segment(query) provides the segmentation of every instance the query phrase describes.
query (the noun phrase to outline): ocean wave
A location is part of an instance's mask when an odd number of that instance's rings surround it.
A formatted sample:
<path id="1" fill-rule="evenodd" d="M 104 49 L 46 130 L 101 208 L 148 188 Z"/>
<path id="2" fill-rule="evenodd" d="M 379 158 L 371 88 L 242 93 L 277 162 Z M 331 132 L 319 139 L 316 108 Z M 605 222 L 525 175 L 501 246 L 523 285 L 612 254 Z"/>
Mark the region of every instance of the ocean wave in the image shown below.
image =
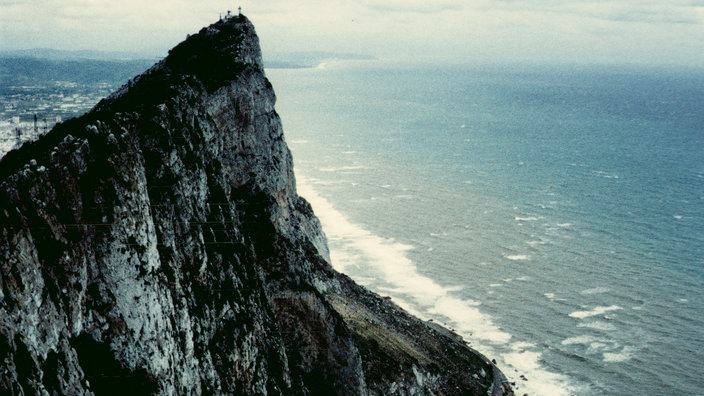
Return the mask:
<path id="1" fill-rule="evenodd" d="M 591 336 L 592 335 L 581 335 L 568 338 L 562 341 L 561 344 L 568 347 L 583 346 L 583 353 L 594 356 L 601 356 L 602 362 L 615 363 L 624 362 L 633 358 L 638 350 L 632 346 L 622 346 L 614 340 L 607 338 Z"/>
<path id="2" fill-rule="evenodd" d="M 582 319 L 590 317 L 602 315 L 608 312 L 616 311 L 624 309 L 622 307 L 615 305 L 610 306 L 598 306 L 591 310 L 583 311 L 575 311 L 569 314 L 569 316 L 578 319 Z"/>
<path id="3" fill-rule="evenodd" d="M 618 179 L 620 178 L 619 175 L 618 175 L 614 173 L 603 171 L 592 171 L 592 174 L 598 177 L 600 177 L 608 179 Z"/>
<path id="4" fill-rule="evenodd" d="M 598 287 L 594 288 L 588 289 L 580 291 L 580 294 L 585 295 L 589 295 L 606 293 L 610 291 L 610 288 L 606 287 Z"/>
<path id="5" fill-rule="evenodd" d="M 519 254 L 515 254 L 513 255 L 509 255 L 503 256 L 507 259 L 513 261 L 525 261 L 530 259 L 530 257 L 529 255 Z"/>
<path id="6" fill-rule="evenodd" d="M 603 352 L 603 362 L 612 362 L 619 363 L 627 361 L 633 358 L 633 356 L 636 351 L 634 347 L 624 346 L 620 351 L 616 352 Z"/>
<path id="7" fill-rule="evenodd" d="M 512 343 L 510 352 L 502 354 L 502 360 L 509 366 L 522 373 L 518 378 L 511 378 L 510 373 L 504 373 L 515 382 L 514 388 L 515 394 L 544 395 L 569 395 L 576 394 L 574 389 L 565 383 L 565 378 L 561 375 L 546 371 L 540 364 L 542 357 L 540 353 L 535 350 L 535 345 L 530 343 L 522 342 Z"/>
<path id="8" fill-rule="evenodd" d="M 544 245 L 552 243 L 552 241 L 548 239 L 540 238 L 542 239 L 534 240 L 530 240 L 525 243 L 532 247 L 536 247 L 542 245 Z"/>
<path id="9" fill-rule="evenodd" d="M 600 321 L 596 321 L 594 322 L 581 323 L 576 326 L 578 327 L 582 327 L 596 330 L 605 331 L 612 331 L 616 330 L 616 326 L 615 326 L 611 323 Z"/>
<path id="10" fill-rule="evenodd" d="M 548 292 L 550 293 L 544 293 L 543 295 L 551 301 L 560 302 L 568 301 L 566 299 L 562 298 L 557 298 L 555 293 L 554 293 Z"/>
<path id="11" fill-rule="evenodd" d="M 577 336 L 571 337 L 565 339 L 560 343 L 563 345 L 580 345 L 582 344 L 587 345 L 595 343 L 598 339 L 596 337 L 588 335 L 581 335 Z"/>
<path id="12" fill-rule="evenodd" d="M 334 172 L 339 172 L 350 171 L 366 169 L 366 167 L 362 165 L 346 165 L 348 166 L 326 167 L 322 167 L 318 169 L 321 172 L 331 173 Z"/>

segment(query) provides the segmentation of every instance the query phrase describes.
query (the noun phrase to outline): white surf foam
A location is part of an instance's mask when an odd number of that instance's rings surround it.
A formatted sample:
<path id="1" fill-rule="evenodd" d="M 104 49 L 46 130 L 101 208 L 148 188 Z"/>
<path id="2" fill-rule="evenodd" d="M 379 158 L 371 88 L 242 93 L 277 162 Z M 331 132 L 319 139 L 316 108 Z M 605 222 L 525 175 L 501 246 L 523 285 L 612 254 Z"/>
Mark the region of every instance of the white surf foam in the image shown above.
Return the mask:
<path id="1" fill-rule="evenodd" d="M 537 217 L 533 216 L 516 216 L 515 215 L 514 220 L 519 221 L 537 221 L 538 219 Z"/>
<path id="2" fill-rule="evenodd" d="M 597 287 L 595 288 L 587 289 L 580 292 L 580 294 L 586 295 L 590 295 L 606 293 L 610 291 L 610 288 L 604 287 Z"/>
<path id="3" fill-rule="evenodd" d="M 535 345 L 523 342 L 516 342 L 511 345 L 511 351 L 502 355 L 503 361 L 509 366 L 522 373 L 516 378 L 512 378 L 508 373 L 504 373 L 515 383 L 514 388 L 514 392 L 518 395 L 526 394 L 531 395 L 569 395 L 574 394 L 573 390 L 566 388 L 564 380 L 561 375 L 545 371 L 540 364 L 541 357 L 540 353 L 534 350 Z"/>
<path id="4" fill-rule="evenodd" d="M 616 352 L 603 352 L 603 362 L 610 362 L 619 363 L 627 361 L 633 358 L 633 356 L 636 351 L 634 347 L 624 346 L 620 351 Z"/>
<path id="5" fill-rule="evenodd" d="M 597 339 L 593 336 L 585 335 L 579 335 L 581 336 L 576 336 L 567 338 L 562 341 L 561 344 L 564 345 L 578 345 L 582 344 L 587 345 L 595 343 Z"/>
<path id="6" fill-rule="evenodd" d="M 503 256 L 507 259 L 513 261 L 526 261 L 530 259 L 530 256 L 521 254 L 516 254 L 514 255 L 509 255 Z"/>
<path id="7" fill-rule="evenodd" d="M 331 172 L 336 172 L 353 171 L 358 170 L 365 169 L 365 166 L 361 165 L 347 165 L 349 166 L 329 167 L 323 167 L 319 169 L 319 171 L 324 172 L 333 173 Z"/>
<path id="8" fill-rule="evenodd" d="M 599 170 L 597 171 L 592 171 L 592 174 L 598 177 L 600 177 L 608 179 L 619 179 L 619 175 L 612 173 L 604 171 Z"/>
<path id="9" fill-rule="evenodd" d="M 560 343 L 564 346 L 573 347 L 581 347 L 582 353 L 599 356 L 600 354 L 603 362 L 617 363 L 624 362 L 632 359 L 637 352 L 637 348 L 630 346 L 622 346 L 614 340 L 606 338 L 597 337 L 589 335 L 581 335 L 565 339 Z"/>
<path id="10" fill-rule="evenodd" d="M 593 322 L 581 323 L 576 326 L 578 327 L 582 327 L 587 328 L 604 331 L 612 331 L 616 330 L 616 326 L 610 323 L 601 321 L 595 321 Z"/>
<path id="11" fill-rule="evenodd" d="M 611 306 L 598 306 L 591 310 L 583 311 L 575 311 L 569 314 L 569 316 L 574 318 L 581 319 L 596 316 L 602 315 L 608 312 L 617 311 L 623 308 L 619 306 L 613 305 Z"/>

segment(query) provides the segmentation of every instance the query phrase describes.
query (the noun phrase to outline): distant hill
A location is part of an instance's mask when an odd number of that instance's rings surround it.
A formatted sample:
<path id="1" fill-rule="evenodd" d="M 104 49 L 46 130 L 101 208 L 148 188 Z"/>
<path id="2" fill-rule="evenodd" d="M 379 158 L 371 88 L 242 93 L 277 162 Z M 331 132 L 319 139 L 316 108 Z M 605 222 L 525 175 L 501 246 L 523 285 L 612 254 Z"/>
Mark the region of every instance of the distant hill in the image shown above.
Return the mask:
<path id="1" fill-rule="evenodd" d="M 86 50 L 62 50 L 43 48 L 35 48 L 31 49 L 9 50 L 0 50 L 0 57 L 7 58 L 33 58 L 47 60 L 90 60 L 113 61 L 121 61 L 147 59 L 154 58 L 143 54 L 128 52 L 108 51 Z"/>
<path id="2" fill-rule="evenodd" d="M 133 76 L 142 72 L 155 63 L 156 59 L 112 60 L 40 58 L 29 56 L 22 56 L 5 53 L 0 55 L 0 87 L 19 85 L 44 84 L 48 81 L 69 81 L 84 84 L 103 82 L 114 84 L 123 84 Z"/>

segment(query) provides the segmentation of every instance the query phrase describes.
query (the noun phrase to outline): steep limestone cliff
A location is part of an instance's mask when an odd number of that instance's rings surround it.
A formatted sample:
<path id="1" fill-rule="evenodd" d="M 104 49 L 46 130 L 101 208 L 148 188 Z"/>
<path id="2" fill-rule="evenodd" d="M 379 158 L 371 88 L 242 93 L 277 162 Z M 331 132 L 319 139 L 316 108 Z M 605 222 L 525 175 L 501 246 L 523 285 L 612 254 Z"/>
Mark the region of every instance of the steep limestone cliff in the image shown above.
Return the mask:
<path id="1" fill-rule="evenodd" d="M 249 20 L 241 16 L 212 24 L 173 49 L 169 56 L 81 117 L 57 126 L 46 136 L 6 155 L 0 162 L 0 394 L 164 394 L 309 395 L 512 394 L 500 372 L 451 332 L 412 317 L 388 300 L 380 298 L 330 268 L 325 238 L 309 204 L 296 194 L 291 158 L 274 105 L 274 92 L 263 71 L 257 36 Z"/>

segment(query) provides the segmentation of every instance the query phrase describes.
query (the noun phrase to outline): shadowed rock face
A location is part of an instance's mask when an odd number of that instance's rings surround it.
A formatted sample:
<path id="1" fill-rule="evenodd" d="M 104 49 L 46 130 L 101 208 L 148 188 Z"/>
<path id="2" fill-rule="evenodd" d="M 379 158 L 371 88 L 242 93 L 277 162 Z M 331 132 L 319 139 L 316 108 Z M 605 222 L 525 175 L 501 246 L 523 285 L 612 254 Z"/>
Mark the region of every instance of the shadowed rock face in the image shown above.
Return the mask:
<path id="1" fill-rule="evenodd" d="M 208 26 L 173 49 L 168 57 L 97 105 L 89 114 L 59 125 L 43 138 L 6 155 L 0 162 L 0 394 L 288 394 L 295 395 L 484 394 L 511 394 L 500 372 L 449 331 L 417 320 L 387 300 L 381 299 L 330 268 L 325 237 L 308 203 L 296 194 L 291 158 L 274 105 L 275 95 L 263 72 L 258 39 L 250 22 L 243 15 Z"/>

